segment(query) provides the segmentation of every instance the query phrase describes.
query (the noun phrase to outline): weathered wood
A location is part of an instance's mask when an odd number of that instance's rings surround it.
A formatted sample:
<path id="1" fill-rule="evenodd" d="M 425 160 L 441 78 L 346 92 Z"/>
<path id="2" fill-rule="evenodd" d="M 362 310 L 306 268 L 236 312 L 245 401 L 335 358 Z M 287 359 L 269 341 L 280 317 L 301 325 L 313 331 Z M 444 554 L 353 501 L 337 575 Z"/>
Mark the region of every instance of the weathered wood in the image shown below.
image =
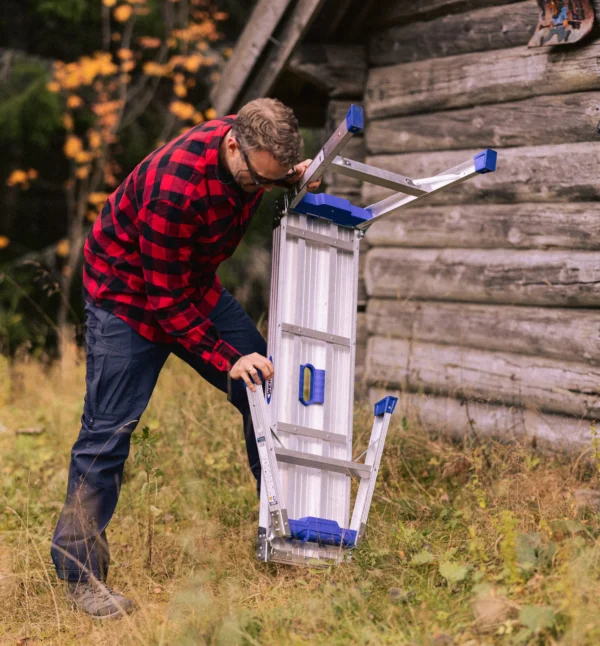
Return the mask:
<path id="1" fill-rule="evenodd" d="M 466 346 L 483 350 L 542 356 L 565 361 L 587 362 L 593 365 L 600 364 L 600 318 L 598 310 L 584 310 L 557 308 L 545 308 L 437 302 L 418 302 L 383 299 L 370 299 L 367 306 L 367 319 L 368 331 L 371 335 L 453 345 Z"/>
<path id="2" fill-rule="evenodd" d="M 368 333 L 366 320 L 367 316 L 365 312 L 358 312 L 357 315 L 356 338 L 355 373 L 356 379 L 362 379 L 364 372 L 366 361 L 366 356 Z"/>
<path id="3" fill-rule="evenodd" d="M 326 0 L 297 0 L 286 14 L 283 21 L 274 32 L 270 34 L 270 44 L 255 71 L 240 97 L 236 102 L 237 105 L 242 105 L 249 101 L 260 97 L 267 96 L 279 77 L 294 50 L 306 32 Z"/>
<path id="4" fill-rule="evenodd" d="M 478 350 L 469 348 L 424 343 L 399 339 L 390 339 L 376 336 L 368 339 L 366 377 L 369 384 L 468 399 L 475 398 L 494 403 L 596 419 L 600 416 L 600 369 L 582 363 L 562 362 L 546 358 Z"/>
<path id="5" fill-rule="evenodd" d="M 600 307 L 600 254 L 596 252 L 551 250 L 545 251 L 534 250 L 524 251 L 498 249 L 482 250 L 460 249 L 401 249 L 376 247 L 367 251 L 365 281 L 369 296 L 472 302 L 579 307 Z"/>
<path id="6" fill-rule="evenodd" d="M 457 247 L 468 248 L 525 248 L 544 249 L 556 247 L 583 250 L 600 250 L 600 221 L 597 203 L 522 203 L 513 205 L 494 204 L 414 207 L 397 213 L 374 224 L 368 231 L 366 238 L 372 245 L 437 248 Z"/>
<path id="7" fill-rule="evenodd" d="M 371 26 L 385 26 L 413 22 L 417 20 L 428 20 L 437 16 L 465 12 L 477 8 L 495 6 L 508 4 L 517 0 L 419 0 L 419 2 L 407 2 L 397 1 L 380 3 L 377 11 L 372 11 Z"/>
<path id="8" fill-rule="evenodd" d="M 479 107 L 375 120 L 368 123 L 366 129 L 367 147 L 371 154 L 419 151 L 436 151 L 449 149 L 546 145 L 589 141 L 600 142 L 600 92 L 585 92 L 551 96 L 541 96 L 519 101 L 491 105 L 484 108 Z"/>
<path id="9" fill-rule="evenodd" d="M 370 69 L 368 76 L 365 104 L 368 117 L 372 119 L 383 117 L 515 100 L 540 95 L 546 95 L 600 89 L 600 42 L 593 41 L 577 47 L 527 49 L 520 47 L 481 53 L 473 53 Z"/>
<path id="10" fill-rule="evenodd" d="M 318 87 L 332 97 L 339 97 L 362 98 L 365 87 L 367 72 L 366 52 L 365 47 L 357 45 L 345 45 L 306 43 L 300 46 L 291 57 L 287 65 L 287 69 Z"/>
<path id="11" fill-rule="evenodd" d="M 502 149 L 499 154 L 497 172 L 470 179 L 459 185 L 433 195 L 427 198 L 428 204 L 478 203 L 483 201 L 505 203 L 528 202 L 575 201 L 598 201 L 600 197 L 600 145 L 586 142 L 582 143 Z M 400 155 L 380 155 L 367 157 L 367 163 L 415 178 L 431 176 L 467 160 L 479 151 L 473 149 L 465 151 L 450 151 L 435 153 L 411 153 Z M 365 203 L 370 204 L 390 195 L 389 190 L 365 183 L 362 192 Z"/>
<path id="12" fill-rule="evenodd" d="M 505 6 L 478 8 L 470 12 L 461 14 L 445 15 L 427 22 L 416 22 L 373 32 L 369 39 L 368 58 L 370 65 L 381 66 L 474 52 L 500 49 L 519 46 L 526 46 L 535 30 L 539 13 L 537 4 L 528 0 Z"/>
<path id="13" fill-rule="evenodd" d="M 235 101 L 245 82 L 251 74 L 258 59 L 268 43 L 273 32 L 290 3 L 290 0 L 259 0 L 253 11 L 249 21 L 240 37 L 231 57 L 228 61 L 218 82 L 213 88 L 211 95 L 212 105 L 219 115 L 228 114 L 234 105 Z"/>
<path id="14" fill-rule="evenodd" d="M 407 393 L 397 393 L 400 398 L 399 407 L 409 420 L 415 420 L 421 429 L 432 434 L 442 434 L 457 439 L 475 436 L 491 437 L 505 442 L 518 441 L 535 441 L 536 445 L 548 450 L 557 450 L 569 452 L 578 452 L 591 446 L 593 438 L 589 421 L 572 417 L 546 413 L 515 407 L 499 406 L 430 395 Z M 370 390 L 369 399 L 375 403 L 389 392 L 376 388 Z"/>

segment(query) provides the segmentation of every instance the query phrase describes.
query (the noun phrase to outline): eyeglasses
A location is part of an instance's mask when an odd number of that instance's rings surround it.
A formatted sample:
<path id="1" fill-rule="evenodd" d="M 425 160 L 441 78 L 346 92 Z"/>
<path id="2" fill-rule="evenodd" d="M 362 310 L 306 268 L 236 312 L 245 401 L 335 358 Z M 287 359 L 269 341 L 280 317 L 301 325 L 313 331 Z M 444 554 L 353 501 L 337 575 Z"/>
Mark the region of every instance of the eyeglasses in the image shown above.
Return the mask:
<path id="1" fill-rule="evenodd" d="M 248 156 L 240 144 L 240 151 L 247 167 L 249 173 L 255 185 L 260 186 L 272 184 L 285 187 L 289 187 L 289 181 L 296 173 L 295 169 L 291 169 L 282 177 L 275 179 L 267 178 L 262 176 L 253 169 L 251 165 Z"/>

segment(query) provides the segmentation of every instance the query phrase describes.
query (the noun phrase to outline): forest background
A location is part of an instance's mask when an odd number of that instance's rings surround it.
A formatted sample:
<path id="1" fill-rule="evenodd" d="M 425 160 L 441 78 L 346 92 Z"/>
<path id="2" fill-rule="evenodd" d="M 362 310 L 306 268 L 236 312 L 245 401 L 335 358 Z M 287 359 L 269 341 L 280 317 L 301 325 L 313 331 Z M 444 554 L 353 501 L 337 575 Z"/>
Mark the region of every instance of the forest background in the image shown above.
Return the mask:
<path id="1" fill-rule="evenodd" d="M 215 116 L 208 97 L 211 85 L 215 82 L 256 2 L 245 0 L 26 0 L 5 0 L 0 17 L 0 251 L 0 354 L 11 357 L 24 352 L 49 362 L 60 353 L 60 339 L 71 341 L 75 333 L 80 344 L 83 327 L 83 304 L 81 292 L 81 250 L 85 237 L 108 195 L 147 154 L 181 132 Z M 274 202 L 281 192 L 277 190 L 266 198 L 239 250 L 219 271 L 223 284 L 234 293 L 257 322 L 266 315 L 270 269 L 270 236 Z"/>

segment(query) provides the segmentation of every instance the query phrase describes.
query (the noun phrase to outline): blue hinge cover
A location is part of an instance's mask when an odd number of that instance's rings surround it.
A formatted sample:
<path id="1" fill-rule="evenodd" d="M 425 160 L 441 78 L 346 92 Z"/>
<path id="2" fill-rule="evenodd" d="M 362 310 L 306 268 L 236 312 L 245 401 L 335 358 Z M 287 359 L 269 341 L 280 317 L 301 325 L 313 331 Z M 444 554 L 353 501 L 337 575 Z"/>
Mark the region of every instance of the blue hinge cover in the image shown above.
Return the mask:
<path id="1" fill-rule="evenodd" d="M 292 210 L 297 213 L 318 217 L 332 221 L 339 225 L 352 228 L 372 218 L 373 216 L 372 212 L 366 209 L 352 205 L 348 200 L 324 193 L 308 193 L 302 199 Z"/>
<path id="2" fill-rule="evenodd" d="M 374 415 L 379 416 L 388 413 L 392 414 L 394 412 L 396 405 L 398 401 L 398 398 L 391 396 L 387 396 L 375 404 L 374 409 Z"/>
<path id="3" fill-rule="evenodd" d="M 497 153 L 494 149 L 487 149 L 474 156 L 475 172 L 482 174 L 496 171 Z"/>
<path id="4" fill-rule="evenodd" d="M 364 128 L 364 118 L 363 107 L 352 104 L 349 109 L 346 115 L 346 123 L 348 131 L 354 133 L 360 133 Z"/>

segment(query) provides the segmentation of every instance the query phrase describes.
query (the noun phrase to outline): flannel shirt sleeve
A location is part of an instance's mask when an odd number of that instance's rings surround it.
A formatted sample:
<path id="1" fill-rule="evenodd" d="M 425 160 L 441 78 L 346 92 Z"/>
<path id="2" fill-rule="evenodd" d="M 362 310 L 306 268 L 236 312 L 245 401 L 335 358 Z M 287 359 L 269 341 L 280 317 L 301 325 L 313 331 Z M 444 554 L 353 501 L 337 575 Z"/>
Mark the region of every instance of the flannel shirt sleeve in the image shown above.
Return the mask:
<path id="1" fill-rule="evenodd" d="M 157 200 L 146 205 L 139 211 L 140 233 L 139 238 L 143 272 L 149 304 L 160 326 L 187 349 L 222 371 L 228 370 L 242 356 L 237 350 L 221 339 L 218 330 L 208 318 L 203 317 L 190 299 L 194 289 L 190 283 L 191 270 L 190 261 L 193 249 L 193 244 L 200 222 L 198 213 L 164 200 Z"/>

